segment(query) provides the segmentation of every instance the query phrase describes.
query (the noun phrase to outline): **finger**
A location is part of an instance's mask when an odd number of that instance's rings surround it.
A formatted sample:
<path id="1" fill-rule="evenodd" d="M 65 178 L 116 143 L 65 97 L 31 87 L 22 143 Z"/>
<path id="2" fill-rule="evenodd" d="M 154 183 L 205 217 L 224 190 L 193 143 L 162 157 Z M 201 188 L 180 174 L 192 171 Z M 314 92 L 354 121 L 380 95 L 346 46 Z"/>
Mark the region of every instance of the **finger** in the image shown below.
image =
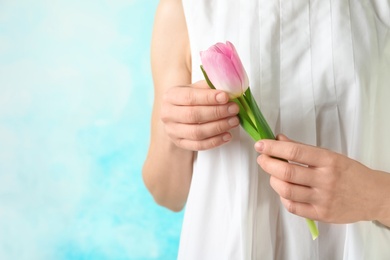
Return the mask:
<path id="1" fill-rule="evenodd" d="M 169 109 L 171 111 L 166 111 L 165 117 L 169 118 L 171 121 L 180 123 L 191 124 L 196 124 L 201 123 L 210 122 L 237 115 L 239 111 L 239 108 L 237 104 L 233 102 L 229 102 L 229 103 L 225 105 L 211 106 L 183 106 L 177 107 L 174 106 Z"/>
<path id="2" fill-rule="evenodd" d="M 283 134 L 279 134 L 276 136 L 276 140 L 290 142 L 296 142 L 292 140 L 287 137 L 287 136 Z M 296 143 L 298 143 L 297 141 Z"/>
<path id="3" fill-rule="evenodd" d="M 175 124 L 170 127 L 167 131 L 169 136 L 175 136 L 181 139 L 187 139 L 197 141 L 207 139 L 211 137 L 219 135 L 226 132 L 239 125 L 239 121 L 238 117 L 234 116 L 229 118 L 202 124 Z"/>
<path id="4" fill-rule="evenodd" d="M 332 157 L 332 153 L 330 151 L 320 148 L 298 143 L 295 142 L 285 141 L 267 140 L 263 140 L 256 143 L 255 148 L 259 153 L 266 154 L 270 156 L 312 166 L 328 165 L 331 161 Z"/>
<path id="5" fill-rule="evenodd" d="M 183 87 L 177 86 L 179 87 L 174 87 L 169 89 L 164 95 L 163 99 L 164 101 L 175 105 L 186 106 L 190 106 L 201 105 L 208 106 L 222 104 L 226 104 L 229 100 L 228 94 L 220 90 L 216 90 L 208 88 Z"/>
<path id="6" fill-rule="evenodd" d="M 198 141 L 197 141 L 185 139 L 181 139 L 177 140 L 176 145 L 187 150 L 198 151 L 211 149 L 219 146 L 224 144 L 228 142 L 232 139 L 232 135 L 229 133 L 224 133 L 207 139 L 204 140 Z"/>
<path id="7" fill-rule="evenodd" d="M 272 176 L 271 176 L 270 180 L 270 184 L 271 186 L 279 196 L 285 199 L 290 200 L 296 202 L 306 203 L 310 203 L 313 202 L 313 191 L 310 187 L 298 185 L 286 182 Z"/>
<path id="8" fill-rule="evenodd" d="M 315 187 L 318 182 L 316 176 L 315 169 L 300 165 L 295 164 L 282 160 L 268 156 L 269 155 L 261 154 L 257 159 L 258 164 L 262 167 L 263 170 L 275 177 L 281 180 L 286 182 L 293 183 L 305 186 Z"/>
<path id="9" fill-rule="evenodd" d="M 281 197 L 280 199 L 285 208 L 291 213 L 299 216 L 314 220 L 319 220 L 319 217 L 317 212 L 314 206 L 310 204 L 306 203 L 295 202 Z"/>
<path id="10" fill-rule="evenodd" d="M 201 80 L 194 83 L 190 85 L 193 87 L 196 88 L 210 89 L 210 87 L 205 80 Z"/>

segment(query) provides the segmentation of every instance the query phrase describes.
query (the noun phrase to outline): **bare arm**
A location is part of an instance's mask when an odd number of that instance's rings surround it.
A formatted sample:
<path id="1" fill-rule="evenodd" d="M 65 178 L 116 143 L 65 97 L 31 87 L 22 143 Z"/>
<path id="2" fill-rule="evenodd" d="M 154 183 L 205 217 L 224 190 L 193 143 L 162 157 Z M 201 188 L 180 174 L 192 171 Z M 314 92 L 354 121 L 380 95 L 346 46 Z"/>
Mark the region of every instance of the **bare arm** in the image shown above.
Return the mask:
<path id="1" fill-rule="evenodd" d="M 181 210 L 185 205 L 188 195 L 191 182 L 193 161 L 196 151 L 210 149 L 228 142 L 231 138 L 229 130 L 240 125 L 237 116 L 239 108 L 234 102 L 230 102 L 227 94 L 219 90 L 211 90 L 204 81 L 191 84 L 191 66 L 189 40 L 181 0 L 161 0 L 156 14 L 155 25 L 152 42 L 152 68 L 155 91 L 150 146 L 143 170 L 143 176 L 145 184 L 158 204 L 175 211 Z"/>
<path id="2" fill-rule="evenodd" d="M 190 60 L 190 52 L 186 25 L 181 3 L 179 0 L 162 0 L 159 5 L 156 13 L 155 24 L 152 41 L 151 58 L 154 83 L 155 89 L 154 104 L 152 113 L 151 136 L 149 151 L 143 169 L 143 176 L 145 184 L 154 197 L 157 203 L 167 207 L 175 211 L 181 210 L 185 203 L 187 197 L 192 175 L 192 167 L 194 152 L 177 147 L 171 140 L 165 132 L 163 123 L 161 120 L 161 108 L 164 93 L 172 86 L 179 85 L 187 85 L 191 83 Z"/>

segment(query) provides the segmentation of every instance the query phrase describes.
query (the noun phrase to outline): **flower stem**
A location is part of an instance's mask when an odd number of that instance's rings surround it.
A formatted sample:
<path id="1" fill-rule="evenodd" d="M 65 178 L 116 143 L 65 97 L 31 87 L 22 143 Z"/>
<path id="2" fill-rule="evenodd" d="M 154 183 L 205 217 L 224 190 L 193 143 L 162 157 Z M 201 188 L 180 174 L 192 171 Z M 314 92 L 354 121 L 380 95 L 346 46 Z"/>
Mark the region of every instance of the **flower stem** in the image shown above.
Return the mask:
<path id="1" fill-rule="evenodd" d="M 239 100 L 243 107 L 246 112 L 251 120 L 254 126 L 255 125 L 256 127 L 256 120 L 252 111 L 244 96 L 243 95 L 237 98 Z"/>
<path id="2" fill-rule="evenodd" d="M 314 240 L 319 236 L 319 232 L 317 227 L 314 221 L 310 219 L 306 219 L 307 224 L 309 228 L 310 232 L 312 236 L 313 241 Z"/>
<path id="3" fill-rule="evenodd" d="M 244 94 L 232 100 L 239 105 L 240 109 L 239 113 L 240 123 L 246 132 L 256 141 L 263 139 L 275 139 L 273 132 L 266 121 L 257 104 L 253 97 L 249 87 Z M 314 240 L 319 236 L 319 232 L 317 227 L 314 221 L 310 219 L 306 219 L 307 224 L 311 233 L 313 240 Z M 215 88 L 209 79 L 206 72 L 203 68 L 203 66 L 200 66 L 203 74 L 210 88 L 215 89 Z"/>
<path id="4" fill-rule="evenodd" d="M 269 126 L 251 93 L 250 89 L 249 87 L 245 94 L 239 97 L 238 99 L 244 108 L 253 124 L 256 127 L 258 135 L 258 139 L 254 138 L 252 134 L 251 136 L 255 139 L 253 140 L 258 141 L 262 139 L 275 139 L 273 132 Z M 318 237 L 319 233 L 318 229 L 315 222 L 310 219 L 306 219 L 307 224 L 313 240 L 314 240 Z M 247 132 L 249 131 L 245 128 L 244 128 Z"/>

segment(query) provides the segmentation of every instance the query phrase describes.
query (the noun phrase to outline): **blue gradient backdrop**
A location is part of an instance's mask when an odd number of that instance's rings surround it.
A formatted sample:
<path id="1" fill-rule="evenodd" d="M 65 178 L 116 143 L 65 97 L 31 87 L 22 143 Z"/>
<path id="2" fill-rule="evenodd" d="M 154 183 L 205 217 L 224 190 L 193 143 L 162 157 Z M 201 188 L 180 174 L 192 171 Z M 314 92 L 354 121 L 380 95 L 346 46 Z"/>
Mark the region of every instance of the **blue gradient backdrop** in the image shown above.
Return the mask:
<path id="1" fill-rule="evenodd" d="M 149 61 L 149 43 L 157 0 L 60 0 L 54 1 L 0 0 L 0 260 L 44 259 L 176 259 L 182 214 L 172 213 L 156 205 L 142 183 L 141 170 L 148 146 L 149 124 L 153 95 Z"/>

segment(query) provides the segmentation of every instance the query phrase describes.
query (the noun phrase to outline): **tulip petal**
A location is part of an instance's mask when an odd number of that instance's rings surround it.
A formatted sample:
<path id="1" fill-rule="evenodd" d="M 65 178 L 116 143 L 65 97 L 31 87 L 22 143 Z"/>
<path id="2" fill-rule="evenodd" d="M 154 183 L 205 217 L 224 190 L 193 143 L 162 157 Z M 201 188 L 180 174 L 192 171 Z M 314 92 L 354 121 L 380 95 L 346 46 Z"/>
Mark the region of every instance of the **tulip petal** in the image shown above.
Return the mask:
<path id="1" fill-rule="evenodd" d="M 227 45 L 230 50 L 231 48 L 232 53 L 231 57 L 231 61 L 236 69 L 237 71 L 237 73 L 242 81 L 241 84 L 242 88 L 242 92 L 245 92 L 247 89 L 249 85 L 249 80 L 247 74 L 241 61 L 238 54 L 236 49 L 232 43 L 228 41 L 227 41 L 226 45 Z"/>
<path id="2" fill-rule="evenodd" d="M 205 51 L 201 53 L 201 58 L 203 66 L 210 80 L 216 88 L 228 92 L 231 98 L 237 97 L 243 94 L 241 85 L 241 81 L 239 76 L 237 72 L 230 59 L 223 54 L 217 52 L 213 52 Z"/>
<path id="3" fill-rule="evenodd" d="M 212 52 L 219 53 L 223 54 L 223 52 L 219 47 L 218 49 L 217 44 L 212 46 L 206 51 L 208 52 Z"/>
<path id="4" fill-rule="evenodd" d="M 200 67 L 203 74 L 208 85 L 211 89 L 216 89 L 212 82 L 210 80 L 207 74 L 202 65 Z"/>
<path id="5" fill-rule="evenodd" d="M 213 46 L 218 49 L 218 51 L 222 53 L 227 56 L 227 57 L 231 59 L 231 58 L 233 54 L 233 49 L 229 45 L 222 43 L 218 43 Z"/>

